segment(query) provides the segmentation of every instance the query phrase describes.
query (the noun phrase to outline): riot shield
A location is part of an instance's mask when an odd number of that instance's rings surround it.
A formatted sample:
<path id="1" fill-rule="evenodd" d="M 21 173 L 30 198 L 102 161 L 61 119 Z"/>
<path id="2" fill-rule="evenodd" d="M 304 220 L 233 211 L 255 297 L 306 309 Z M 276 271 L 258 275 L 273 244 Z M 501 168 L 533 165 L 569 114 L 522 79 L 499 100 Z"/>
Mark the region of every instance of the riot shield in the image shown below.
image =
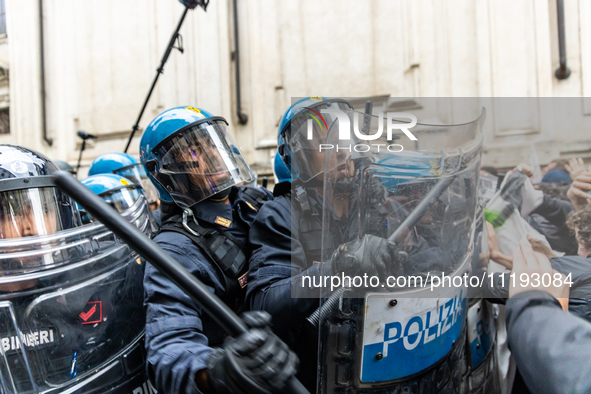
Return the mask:
<path id="1" fill-rule="evenodd" d="M 465 278 L 471 270 L 477 210 L 477 189 L 481 152 L 484 111 L 475 121 L 457 125 L 435 125 L 417 124 L 405 118 L 388 118 L 388 124 L 398 124 L 398 128 L 385 127 L 386 118 L 350 111 L 331 125 L 325 145 L 318 148 L 325 160 L 322 233 L 322 261 L 332 267 L 331 287 L 326 286 L 319 315 L 319 368 L 318 391 L 322 393 L 348 392 L 353 393 L 399 392 L 403 393 L 470 392 L 467 340 L 468 287 Z M 360 267 L 356 272 L 351 260 Z"/>
<path id="2" fill-rule="evenodd" d="M 153 391 L 145 376 L 143 340 L 145 317 L 143 306 L 143 274 L 145 263 L 136 253 L 118 239 L 100 223 L 93 223 L 50 234 L 0 240 L 0 263 L 2 267 L 0 278 L 0 393 L 149 393 Z M 152 231 L 149 206 L 143 196 L 122 215 L 150 237 Z"/>

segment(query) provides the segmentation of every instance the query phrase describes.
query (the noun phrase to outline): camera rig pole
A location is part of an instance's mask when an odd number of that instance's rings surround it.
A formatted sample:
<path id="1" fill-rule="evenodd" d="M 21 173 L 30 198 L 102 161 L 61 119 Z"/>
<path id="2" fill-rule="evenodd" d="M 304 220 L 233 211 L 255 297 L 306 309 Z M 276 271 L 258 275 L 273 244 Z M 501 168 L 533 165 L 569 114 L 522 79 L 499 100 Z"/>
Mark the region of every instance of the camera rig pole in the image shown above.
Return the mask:
<path id="1" fill-rule="evenodd" d="M 166 49 L 148 93 L 135 123 L 132 127 L 132 131 L 126 145 L 124 152 L 127 153 L 132 140 L 137 130 L 139 130 L 139 124 L 158 80 L 160 75 L 163 74 L 165 65 L 173 48 L 177 48 L 182 54 L 184 51 L 182 44 L 182 36 L 180 36 L 179 31 L 190 8 L 186 6 Z M 178 39 L 179 43 L 179 47 L 174 46 Z"/>

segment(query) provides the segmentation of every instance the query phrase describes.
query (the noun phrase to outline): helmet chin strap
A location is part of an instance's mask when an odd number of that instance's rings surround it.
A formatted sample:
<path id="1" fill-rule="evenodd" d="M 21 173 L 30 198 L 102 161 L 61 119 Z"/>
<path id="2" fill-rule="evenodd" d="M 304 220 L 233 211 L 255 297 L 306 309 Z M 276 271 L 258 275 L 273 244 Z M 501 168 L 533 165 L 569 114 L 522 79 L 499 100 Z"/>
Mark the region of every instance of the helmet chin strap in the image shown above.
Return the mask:
<path id="1" fill-rule="evenodd" d="M 232 190 L 232 188 L 231 187 L 217 193 L 207 199 L 216 202 L 221 202 L 225 200 L 230 194 Z"/>

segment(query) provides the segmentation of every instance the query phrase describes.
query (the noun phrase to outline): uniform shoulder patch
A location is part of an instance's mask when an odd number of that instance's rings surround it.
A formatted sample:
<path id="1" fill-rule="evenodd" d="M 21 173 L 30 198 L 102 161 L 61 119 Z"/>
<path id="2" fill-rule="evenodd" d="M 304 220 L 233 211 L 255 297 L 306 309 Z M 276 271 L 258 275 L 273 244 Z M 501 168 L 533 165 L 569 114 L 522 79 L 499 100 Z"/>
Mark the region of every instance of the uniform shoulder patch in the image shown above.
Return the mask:
<path id="1" fill-rule="evenodd" d="M 222 226 L 228 228 L 231 226 L 232 221 L 222 217 L 218 216 L 217 216 L 214 222 L 214 223 Z"/>
<path id="2" fill-rule="evenodd" d="M 258 211 L 252 204 L 247 201 L 244 202 L 250 207 L 250 208 L 256 212 L 258 212 Z"/>
<path id="3" fill-rule="evenodd" d="M 238 278 L 239 283 L 242 289 L 243 288 L 247 285 L 247 277 L 248 271 Z"/>

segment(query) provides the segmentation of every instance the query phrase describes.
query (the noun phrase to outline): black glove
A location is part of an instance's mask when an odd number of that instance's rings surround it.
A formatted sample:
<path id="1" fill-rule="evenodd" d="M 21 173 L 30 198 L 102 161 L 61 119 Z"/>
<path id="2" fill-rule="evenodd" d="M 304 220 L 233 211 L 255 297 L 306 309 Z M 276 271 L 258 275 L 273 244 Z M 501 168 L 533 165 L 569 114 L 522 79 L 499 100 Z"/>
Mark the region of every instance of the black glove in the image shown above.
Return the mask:
<path id="1" fill-rule="evenodd" d="M 340 245 L 334 253 L 332 257 L 332 267 L 334 273 L 343 273 L 350 276 L 367 274 L 382 277 L 386 275 L 402 275 L 402 257 L 399 253 L 396 244 L 380 237 L 366 234 L 360 239 Z"/>
<path id="2" fill-rule="evenodd" d="M 211 354 L 207 363 L 207 376 L 208 382 L 213 391 L 219 394 L 251 394 L 263 394 L 284 392 L 286 384 L 296 373 L 298 364 L 298 357 L 270 330 L 271 316 L 265 312 L 257 311 L 243 313 L 243 320 L 250 329 L 247 333 L 243 334 L 237 338 L 227 338 L 222 348 L 216 348 Z"/>

